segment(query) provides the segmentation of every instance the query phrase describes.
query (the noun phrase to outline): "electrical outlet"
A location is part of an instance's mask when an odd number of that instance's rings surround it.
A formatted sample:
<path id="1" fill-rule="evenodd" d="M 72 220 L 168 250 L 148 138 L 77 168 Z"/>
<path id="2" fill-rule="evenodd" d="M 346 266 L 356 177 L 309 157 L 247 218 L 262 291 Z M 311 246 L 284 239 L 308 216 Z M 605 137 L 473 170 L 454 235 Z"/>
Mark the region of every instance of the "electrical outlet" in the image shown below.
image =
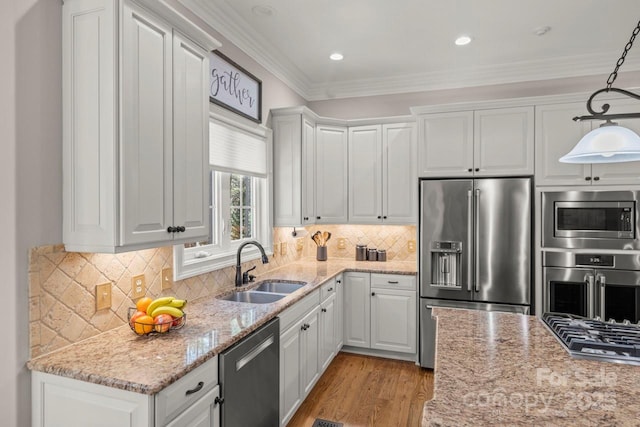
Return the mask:
<path id="1" fill-rule="evenodd" d="M 136 276 L 131 278 L 132 289 L 131 298 L 136 299 L 145 296 L 146 292 L 146 283 L 144 274 Z"/>
<path id="2" fill-rule="evenodd" d="M 106 309 L 110 309 L 112 302 L 111 296 L 112 287 L 112 283 L 108 282 L 96 286 L 95 291 L 96 311 Z"/>
<path id="3" fill-rule="evenodd" d="M 346 239 L 343 237 L 339 237 L 337 241 L 338 241 L 338 243 L 337 245 L 338 249 L 345 249 L 346 247 Z"/>
<path id="4" fill-rule="evenodd" d="M 287 253 L 288 246 L 286 242 L 282 242 L 280 246 L 280 254 L 283 256 L 285 256 Z"/>
<path id="5" fill-rule="evenodd" d="M 416 240 L 408 240 L 407 244 L 407 248 L 408 252 L 412 253 L 416 251 Z"/>
<path id="6" fill-rule="evenodd" d="M 296 251 L 302 251 L 304 248 L 304 242 L 303 238 L 299 238 L 297 239 L 296 240 Z"/>
<path id="7" fill-rule="evenodd" d="M 173 284 L 173 269 L 170 267 L 166 268 L 163 268 L 162 271 L 161 290 L 165 290 L 171 288 Z"/>
<path id="8" fill-rule="evenodd" d="M 274 244 L 273 242 L 273 257 L 275 258 L 279 254 L 280 248 L 280 244 L 279 242 L 275 242 Z"/>

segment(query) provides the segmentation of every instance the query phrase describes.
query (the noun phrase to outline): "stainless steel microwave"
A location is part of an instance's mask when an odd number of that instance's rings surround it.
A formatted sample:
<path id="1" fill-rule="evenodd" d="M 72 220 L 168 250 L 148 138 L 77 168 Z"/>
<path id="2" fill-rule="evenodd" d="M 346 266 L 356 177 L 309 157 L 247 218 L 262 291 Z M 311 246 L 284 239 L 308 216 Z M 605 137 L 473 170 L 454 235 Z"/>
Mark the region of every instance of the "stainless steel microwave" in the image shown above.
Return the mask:
<path id="1" fill-rule="evenodd" d="M 638 202 L 640 198 L 640 191 L 565 191 L 561 192 L 542 192 L 542 241 L 543 247 L 552 248 L 616 249 L 640 249 L 640 240 L 638 236 Z"/>

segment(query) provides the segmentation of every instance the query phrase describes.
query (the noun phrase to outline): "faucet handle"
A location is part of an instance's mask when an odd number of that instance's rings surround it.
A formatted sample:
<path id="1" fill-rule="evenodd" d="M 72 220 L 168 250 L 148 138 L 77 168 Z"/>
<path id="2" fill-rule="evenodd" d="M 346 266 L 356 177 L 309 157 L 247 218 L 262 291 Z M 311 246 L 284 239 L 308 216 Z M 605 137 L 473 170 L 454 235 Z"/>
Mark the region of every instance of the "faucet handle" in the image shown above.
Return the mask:
<path id="1" fill-rule="evenodd" d="M 254 278 L 255 280 L 255 276 L 253 275 L 249 275 L 249 272 L 257 268 L 256 267 L 255 264 L 253 267 L 245 271 L 242 275 L 242 283 L 245 284 L 253 281 Z"/>

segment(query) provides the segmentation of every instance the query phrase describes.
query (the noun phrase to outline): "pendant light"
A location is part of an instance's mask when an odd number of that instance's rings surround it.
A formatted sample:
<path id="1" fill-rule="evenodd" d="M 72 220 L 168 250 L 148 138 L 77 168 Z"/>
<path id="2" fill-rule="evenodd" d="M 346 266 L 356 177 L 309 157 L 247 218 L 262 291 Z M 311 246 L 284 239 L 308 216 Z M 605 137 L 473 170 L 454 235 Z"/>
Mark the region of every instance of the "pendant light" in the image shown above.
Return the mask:
<path id="1" fill-rule="evenodd" d="M 640 21 L 639 21 L 615 66 L 614 70 L 607 80 L 607 87 L 594 92 L 588 99 L 586 106 L 590 115 L 574 117 L 573 121 L 592 120 L 605 120 L 604 124 L 585 135 L 569 153 L 558 160 L 564 163 L 608 163 L 640 161 L 640 136 L 628 128 L 623 127 L 612 121 L 617 119 L 640 118 L 640 113 L 606 114 L 610 107 L 608 103 L 603 104 L 600 111 L 593 110 L 592 103 L 595 97 L 602 93 L 612 92 L 621 94 L 634 99 L 640 100 L 640 95 L 625 90 L 612 87 L 617 77 L 618 71 L 624 62 L 627 54 L 640 30 Z"/>

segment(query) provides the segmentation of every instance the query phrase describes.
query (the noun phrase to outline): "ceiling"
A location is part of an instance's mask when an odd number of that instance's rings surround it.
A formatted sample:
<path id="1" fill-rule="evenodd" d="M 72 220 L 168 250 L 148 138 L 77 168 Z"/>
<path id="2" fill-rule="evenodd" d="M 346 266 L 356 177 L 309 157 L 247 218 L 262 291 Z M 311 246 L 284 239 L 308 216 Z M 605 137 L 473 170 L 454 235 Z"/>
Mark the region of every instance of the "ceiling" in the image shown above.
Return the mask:
<path id="1" fill-rule="evenodd" d="M 286 83 L 307 100 L 314 100 L 476 86 L 610 73 L 640 18 L 640 0 L 314 0 L 178 0 L 237 46 Z M 621 71 L 640 70 L 640 45 L 631 50 Z M 453 39 L 462 34 L 470 35 L 473 40 L 468 46 L 456 46 Z M 329 54 L 340 51 L 344 56 L 344 61 L 330 61 Z M 545 35 L 536 35 L 534 30 L 546 26 L 551 28 Z M 264 13 L 254 13 L 256 6 Z"/>

